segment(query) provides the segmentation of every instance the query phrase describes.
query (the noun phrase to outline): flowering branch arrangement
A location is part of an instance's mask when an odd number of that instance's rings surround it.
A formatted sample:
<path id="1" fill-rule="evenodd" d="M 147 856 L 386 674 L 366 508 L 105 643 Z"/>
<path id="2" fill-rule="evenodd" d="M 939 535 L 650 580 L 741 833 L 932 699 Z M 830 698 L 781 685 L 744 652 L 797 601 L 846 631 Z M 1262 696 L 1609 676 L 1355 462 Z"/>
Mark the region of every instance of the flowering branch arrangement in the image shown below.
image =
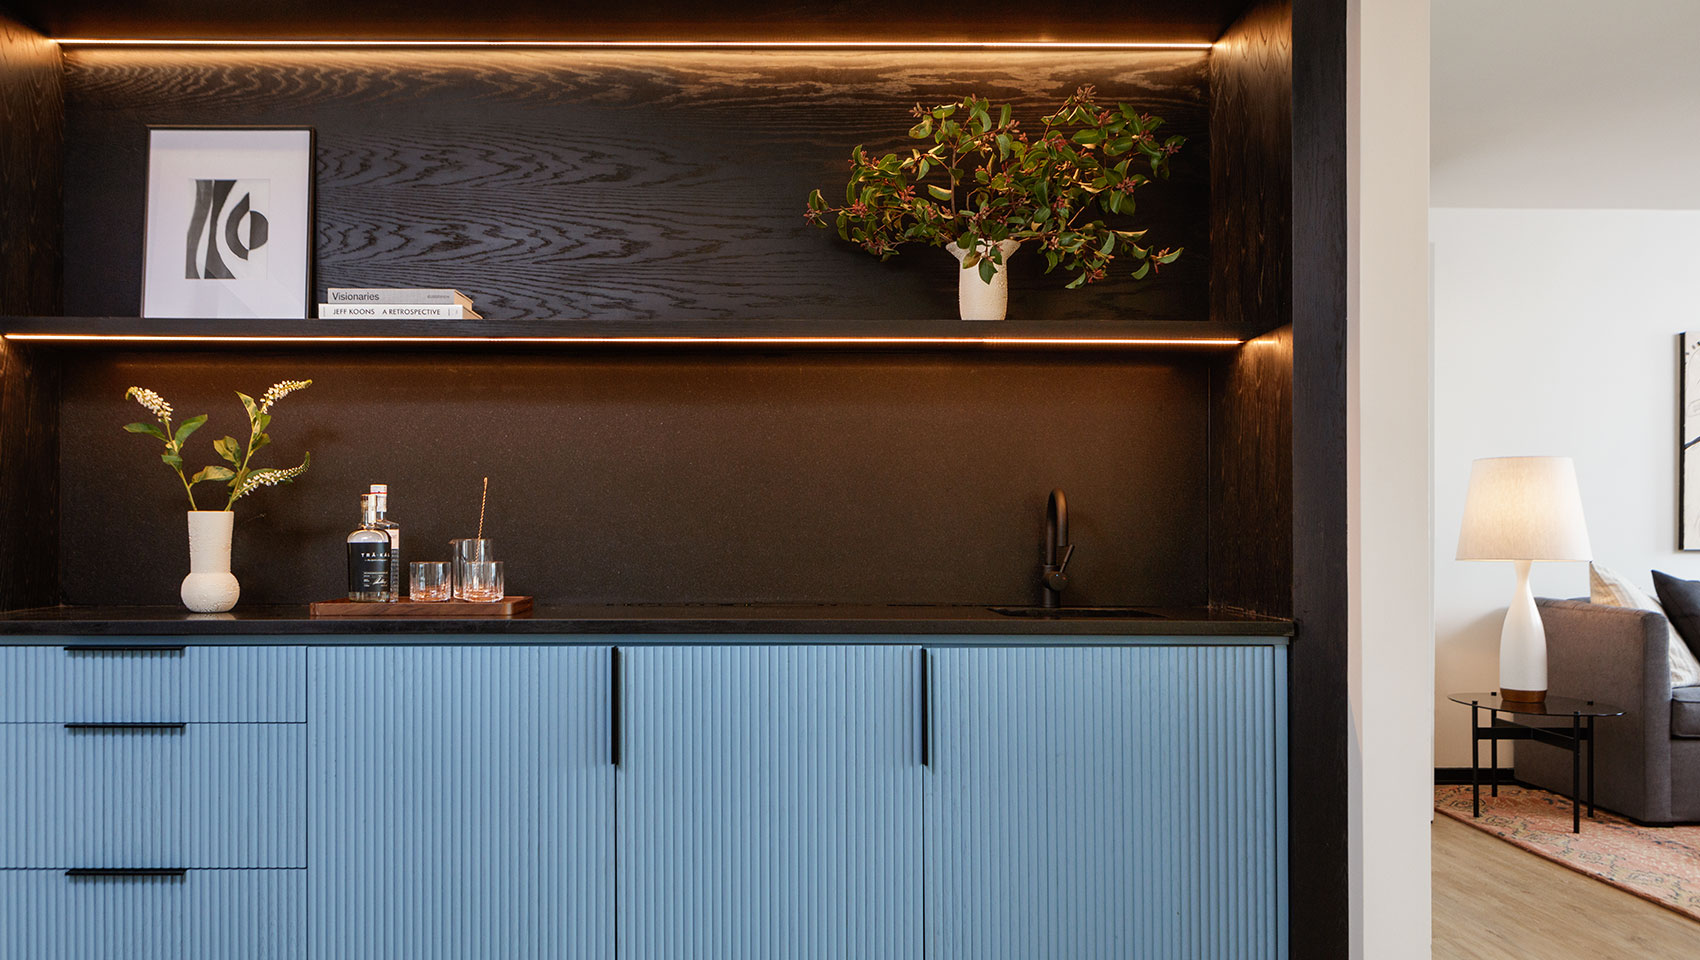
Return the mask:
<path id="1" fill-rule="evenodd" d="M 240 392 L 236 393 L 247 414 L 250 432 L 245 445 L 228 435 L 213 443 L 214 449 L 230 466 L 208 465 L 190 476 L 184 472 L 184 446 L 189 437 L 208 420 L 205 414 L 193 417 L 174 427 L 171 420 L 173 409 L 156 391 L 133 386 L 126 391 L 125 399 L 133 399 L 156 417 L 158 423 L 138 422 L 125 425 L 125 431 L 156 437 L 166 445 L 160 459 L 178 475 L 188 497 L 191 510 L 198 510 L 193 487 L 203 482 L 224 482 L 230 491 L 223 511 L 233 510 L 236 501 L 261 488 L 290 482 L 307 472 L 311 454 L 306 452 L 300 465 L 290 468 L 258 468 L 251 465 L 254 454 L 271 442 L 267 429 L 271 421 L 271 408 L 287 395 L 310 386 L 311 380 L 284 380 L 271 386 L 258 401 Z"/>
<path id="2" fill-rule="evenodd" d="M 835 224 L 840 237 L 885 260 L 904 242 L 942 246 L 954 243 L 965 252 L 963 269 L 977 268 L 982 281 L 990 283 L 1002 260 L 998 241 L 1036 241 L 1047 260 L 1047 274 L 1060 266 L 1074 275 L 1068 289 L 1106 278 L 1110 262 L 1123 253 L 1140 263 L 1131 273 L 1136 280 L 1179 258 L 1182 250 L 1140 246 L 1146 230 L 1112 228 L 1102 215 L 1132 216 L 1135 190 L 1156 178 L 1168 178 L 1169 160 L 1185 143 L 1184 136 L 1158 136 L 1163 119 L 1122 104 L 1101 107 L 1092 86 L 1083 86 L 1042 121 L 1036 135 L 1023 129 L 1008 106 L 975 96 L 927 109 L 917 104 L 908 137 L 932 145 L 874 158 L 859 145 L 852 152 L 844 205 L 829 205 L 818 189 L 809 194 L 805 220 L 820 227 Z"/>

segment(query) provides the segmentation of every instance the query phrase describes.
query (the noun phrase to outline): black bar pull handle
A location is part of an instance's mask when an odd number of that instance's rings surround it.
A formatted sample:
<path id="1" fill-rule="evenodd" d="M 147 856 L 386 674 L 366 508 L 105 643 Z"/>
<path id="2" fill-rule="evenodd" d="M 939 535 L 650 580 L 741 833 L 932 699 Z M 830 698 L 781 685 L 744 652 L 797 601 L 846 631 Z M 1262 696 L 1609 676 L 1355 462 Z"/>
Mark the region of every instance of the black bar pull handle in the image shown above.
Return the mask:
<path id="1" fill-rule="evenodd" d="M 172 730 L 181 731 L 186 730 L 186 724 L 181 722 L 71 722 L 63 725 L 66 730 Z"/>
<path id="2" fill-rule="evenodd" d="M 65 871 L 65 876 L 75 878 L 103 878 L 150 877 L 185 878 L 187 872 L 185 868 L 73 868 Z"/>
<path id="3" fill-rule="evenodd" d="M 930 652 L 925 648 L 920 648 L 920 690 L 919 695 L 921 736 L 920 761 L 923 766 L 930 766 L 932 733 L 931 726 L 930 684 Z"/>
<path id="4" fill-rule="evenodd" d="M 68 645 L 63 648 L 66 653 L 100 652 L 129 653 L 164 652 L 173 653 L 183 653 L 187 650 L 185 645 L 97 645 L 84 644 L 80 645 Z"/>
<path id="5" fill-rule="evenodd" d="M 617 647 L 612 647 L 611 651 L 610 672 L 610 763 L 618 768 L 621 763 L 621 650 Z"/>

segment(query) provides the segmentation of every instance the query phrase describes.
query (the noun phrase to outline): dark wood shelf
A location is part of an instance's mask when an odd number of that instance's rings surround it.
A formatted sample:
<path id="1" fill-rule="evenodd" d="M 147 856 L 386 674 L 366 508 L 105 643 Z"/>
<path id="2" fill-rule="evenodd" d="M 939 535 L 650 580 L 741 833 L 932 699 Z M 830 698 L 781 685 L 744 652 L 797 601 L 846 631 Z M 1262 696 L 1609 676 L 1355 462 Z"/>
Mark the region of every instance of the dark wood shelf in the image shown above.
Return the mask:
<path id="1" fill-rule="evenodd" d="M 386 346 L 402 349 L 438 346 L 516 348 L 669 348 L 977 350 L 1147 350 L 1231 348 L 1257 335 L 1257 331 L 1208 322 L 1141 321 L 1070 323 L 938 320 L 849 321 L 834 320 L 738 320 L 606 321 L 588 319 L 482 320 L 169 319 L 126 317 L 0 317 L 0 335 L 11 341 L 61 348 L 138 349 L 186 349 L 255 346 L 322 349 Z"/>

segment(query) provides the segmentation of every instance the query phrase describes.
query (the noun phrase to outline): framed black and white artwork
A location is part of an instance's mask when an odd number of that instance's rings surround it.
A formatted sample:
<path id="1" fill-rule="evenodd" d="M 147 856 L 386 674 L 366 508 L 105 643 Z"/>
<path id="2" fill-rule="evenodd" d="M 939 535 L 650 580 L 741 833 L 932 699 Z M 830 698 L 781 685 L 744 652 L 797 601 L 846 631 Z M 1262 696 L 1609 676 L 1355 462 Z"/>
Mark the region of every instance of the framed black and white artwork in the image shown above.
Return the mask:
<path id="1" fill-rule="evenodd" d="M 313 130 L 305 127 L 157 127 L 149 128 L 149 144 L 142 316 L 176 318 L 306 318 L 310 307 L 313 224 Z"/>
<path id="2" fill-rule="evenodd" d="M 1685 331 L 1681 336 L 1682 357 L 1680 427 L 1680 550 L 1700 550 L 1700 334 Z"/>

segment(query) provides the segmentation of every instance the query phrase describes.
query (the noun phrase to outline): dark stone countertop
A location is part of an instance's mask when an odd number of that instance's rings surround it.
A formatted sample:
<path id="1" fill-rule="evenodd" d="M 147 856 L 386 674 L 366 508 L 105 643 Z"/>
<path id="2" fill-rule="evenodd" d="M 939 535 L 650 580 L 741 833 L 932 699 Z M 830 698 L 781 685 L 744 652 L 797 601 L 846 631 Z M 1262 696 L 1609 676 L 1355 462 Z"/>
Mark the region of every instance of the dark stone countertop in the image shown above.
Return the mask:
<path id="1" fill-rule="evenodd" d="M 1106 616 L 1059 610 L 1055 616 L 1007 616 L 983 605 L 805 605 L 783 604 L 568 605 L 539 603 L 530 616 L 514 618 L 312 618 L 306 605 L 242 606 L 228 614 L 195 614 L 169 606 L 36 608 L 0 613 L 0 644 L 30 644 L 49 637 L 182 638 L 189 642 L 216 643 L 225 638 L 247 638 L 238 642 L 310 642 L 290 638 L 325 637 L 415 643 L 440 641 L 535 642 L 538 636 L 630 635 L 658 642 L 669 636 L 704 635 L 719 637 L 807 636 L 817 643 L 836 636 L 848 639 L 914 635 L 1015 639 L 1039 637 L 1098 638 L 1276 638 L 1279 643 L 1294 633 L 1292 621 L 1203 608 L 1134 608 Z"/>

